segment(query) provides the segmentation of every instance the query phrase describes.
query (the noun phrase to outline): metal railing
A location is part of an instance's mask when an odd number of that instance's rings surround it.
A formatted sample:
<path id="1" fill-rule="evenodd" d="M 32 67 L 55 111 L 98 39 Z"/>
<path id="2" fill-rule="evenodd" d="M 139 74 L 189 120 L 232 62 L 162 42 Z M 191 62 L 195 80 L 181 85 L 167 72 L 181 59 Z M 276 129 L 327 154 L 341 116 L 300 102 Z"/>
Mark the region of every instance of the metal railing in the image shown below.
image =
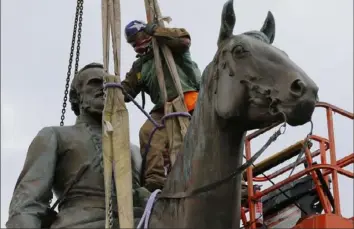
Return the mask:
<path id="1" fill-rule="evenodd" d="M 249 221 L 245 222 L 245 211 L 243 208 L 240 214 L 242 214 L 241 218 L 246 227 L 252 229 L 256 229 L 255 201 L 287 184 L 288 184 L 306 175 L 310 174 L 314 182 L 316 190 L 325 213 L 331 213 L 331 206 L 327 197 L 324 193 L 315 171 L 320 169 L 327 185 L 328 185 L 328 176 L 331 175 L 332 179 L 334 206 L 335 206 L 333 214 L 341 215 L 338 178 L 338 174 L 340 174 L 350 178 L 354 178 L 353 172 L 343 169 L 346 165 L 354 164 L 354 152 L 338 161 L 337 159 L 334 130 L 333 115 L 334 112 L 352 120 L 354 119 L 354 114 L 328 103 L 320 102 L 316 105 L 316 109 L 320 107 L 326 109 L 326 114 L 328 135 L 328 139 L 317 135 L 310 135 L 309 139 L 319 143 L 319 148 L 312 152 L 306 146 L 305 154 L 305 158 L 299 161 L 296 166 L 307 162 L 308 166 L 307 168 L 259 192 L 254 193 L 253 182 L 264 182 L 277 177 L 292 169 L 296 162 L 286 166 L 269 175 L 266 177 L 263 176 L 253 177 L 253 166 L 248 167 L 246 171 L 248 178 L 251 177 L 251 179 L 247 179 L 248 189 L 248 203 Z M 251 141 L 279 124 L 275 124 L 275 125 L 256 131 L 248 135 L 245 140 L 245 152 L 246 160 L 251 159 Z M 312 165 L 313 158 L 319 155 L 320 157 L 320 164 Z M 329 164 L 327 161 L 327 152 L 329 149 Z"/>

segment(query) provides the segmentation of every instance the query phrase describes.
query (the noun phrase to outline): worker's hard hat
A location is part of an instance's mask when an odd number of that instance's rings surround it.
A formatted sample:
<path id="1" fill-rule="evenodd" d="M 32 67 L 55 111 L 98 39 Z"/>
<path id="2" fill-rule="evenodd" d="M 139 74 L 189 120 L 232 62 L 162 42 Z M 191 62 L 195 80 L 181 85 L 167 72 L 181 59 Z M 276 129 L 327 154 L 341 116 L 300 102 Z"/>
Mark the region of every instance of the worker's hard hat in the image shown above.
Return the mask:
<path id="1" fill-rule="evenodd" d="M 146 23 L 145 23 L 142 21 L 136 20 L 134 20 L 132 21 L 126 25 L 125 30 L 125 36 L 128 41 L 130 37 L 133 36 L 144 29 L 146 27 Z"/>

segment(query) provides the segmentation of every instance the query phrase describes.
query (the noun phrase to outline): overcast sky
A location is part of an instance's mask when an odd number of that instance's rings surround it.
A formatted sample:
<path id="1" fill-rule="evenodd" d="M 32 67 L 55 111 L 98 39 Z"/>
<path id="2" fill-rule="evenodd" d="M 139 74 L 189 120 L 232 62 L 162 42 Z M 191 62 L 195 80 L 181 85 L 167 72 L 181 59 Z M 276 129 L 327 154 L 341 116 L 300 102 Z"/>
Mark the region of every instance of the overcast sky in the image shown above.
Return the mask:
<path id="1" fill-rule="evenodd" d="M 76 1 L 70 0 L 53 1 L 39 0 L 1 0 L 1 15 L 1 226 L 4 226 L 8 216 L 8 208 L 15 182 L 22 168 L 28 146 L 39 130 L 44 126 L 59 125 L 69 54 Z M 235 2 L 236 24 L 234 33 L 241 33 L 249 30 L 260 29 L 268 10 L 273 12 L 276 22 L 276 33 L 274 45 L 284 50 L 319 86 L 320 100 L 334 104 L 349 111 L 353 111 L 353 0 L 294 0 L 290 1 L 278 0 L 259 1 L 241 0 Z M 182 0 L 168 1 L 159 0 L 163 16 L 171 16 L 173 20 L 170 26 L 184 27 L 192 34 L 192 56 L 202 70 L 211 61 L 216 49 L 216 44 L 220 23 L 220 15 L 224 0 L 203 1 L 199 0 Z M 80 63 L 81 67 L 90 62 L 102 62 L 101 17 L 101 1 L 86 0 L 84 4 L 83 29 Z M 352 122 L 336 114 L 335 121 L 337 148 L 337 155 L 339 159 L 353 151 L 353 137 Z M 302 127 L 289 128 L 285 136 L 281 136 L 276 145 L 270 147 L 262 158 L 270 155 L 286 147 L 303 138 L 309 130 L 309 124 Z M 146 18 L 143 0 L 122 1 L 122 29 L 130 20 Z M 340 179 L 343 215 L 353 217 L 353 190 L 352 181 L 345 178 Z M 129 104 L 130 128 L 130 138 L 133 143 L 138 144 L 138 130 L 146 119 L 133 105 Z M 124 78 L 135 58 L 133 50 L 126 43 L 122 35 L 122 77 Z M 326 137 L 327 133 L 324 109 L 317 109 L 314 115 L 315 133 Z M 254 141 L 252 145 L 254 151 L 260 147 L 271 133 Z M 75 117 L 69 106 L 65 124 L 70 125 L 74 123 Z M 145 109 L 150 109 L 153 105 L 149 102 Z M 139 95 L 138 102 L 142 102 Z M 346 168 L 353 170 L 352 166 Z"/>

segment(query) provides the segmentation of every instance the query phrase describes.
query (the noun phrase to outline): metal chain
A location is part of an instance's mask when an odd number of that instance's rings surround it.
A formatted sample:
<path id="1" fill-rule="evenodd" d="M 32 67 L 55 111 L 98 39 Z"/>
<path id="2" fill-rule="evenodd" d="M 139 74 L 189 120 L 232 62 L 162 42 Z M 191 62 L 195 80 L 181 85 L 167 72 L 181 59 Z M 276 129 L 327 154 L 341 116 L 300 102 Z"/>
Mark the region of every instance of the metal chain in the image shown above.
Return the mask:
<path id="1" fill-rule="evenodd" d="M 76 34 L 78 30 L 78 44 L 76 54 L 75 70 L 75 74 L 76 74 L 78 70 L 79 58 L 80 50 L 82 25 L 83 5 L 83 0 L 78 0 L 77 2 L 76 11 L 75 15 L 73 32 L 70 51 L 69 61 L 67 75 L 64 94 L 62 112 L 60 126 L 63 126 L 65 117 L 67 102 L 67 98 L 69 87 L 71 73 L 73 58 L 75 46 Z M 77 28 L 79 24 L 79 29 L 77 29 Z M 79 23 L 77 22 L 80 21 Z"/>
<path id="2" fill-rule="evenodd" d="M 112 183 L 111 194 L 109 200 L 109 208 L 108 212 L 109 222 L 109 228 L 112 229 L 113 227 L 113 219 L 114 221 L 113 214 L 113 199 L 112 197 L 114 193 L 114 180 L 113 178 Z"/>
<path id="3" fill-rule="evenodd" d="M 112 197 L 112 196 L 111 194 L 109 201 L 109 216 L 108 214 L 109 220 L 109 227 L 110 229 L 113 228 L 113 213 L 112 200 L 113 202 Z"/>
<path id="4" fill-rule="evenodd" d="M 75 69 L 75 75 L 77 74 L 78 70 L 80 54 L 81 45 L 81 41 L 82 25 L 83 10 L 83 6 L 84 0 L 78 0 L 81 2 L 79 15 L 78 33 L 77 44 L 76 56 Z"/>

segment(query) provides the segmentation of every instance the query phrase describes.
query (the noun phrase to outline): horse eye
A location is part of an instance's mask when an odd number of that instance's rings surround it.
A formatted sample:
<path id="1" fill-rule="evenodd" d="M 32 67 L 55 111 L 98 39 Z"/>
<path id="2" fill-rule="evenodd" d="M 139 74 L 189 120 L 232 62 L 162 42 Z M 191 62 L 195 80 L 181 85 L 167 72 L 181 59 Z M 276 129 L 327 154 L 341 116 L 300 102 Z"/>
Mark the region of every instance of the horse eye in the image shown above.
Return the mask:
<path id="1" fill-rule="evenodd" d="M 239 58 L 240 58 L 244 57 L 247 52 L 243 47 L 244 46 L 238 45 L 236 45 L 232 50 L 232 52 L 234 56 L 234 57 Z"/>
<path id="2" fill-rule="evenodd" d="M 233 52 L 237 54 L 240 54 L 244 52 L 244 48 L 240 45 L 238 45 L 233 48 Z"/>

